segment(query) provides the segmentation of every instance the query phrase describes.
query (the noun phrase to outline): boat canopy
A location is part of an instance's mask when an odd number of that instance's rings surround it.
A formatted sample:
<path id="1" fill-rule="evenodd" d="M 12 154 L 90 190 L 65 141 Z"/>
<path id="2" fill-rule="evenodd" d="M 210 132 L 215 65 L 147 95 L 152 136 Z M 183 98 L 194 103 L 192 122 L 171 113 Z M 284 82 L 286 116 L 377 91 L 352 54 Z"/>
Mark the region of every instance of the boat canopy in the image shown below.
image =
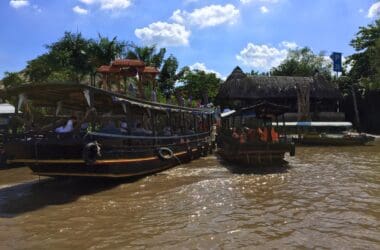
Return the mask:
<path id="1" fill-rule="evenodd" d="M 231 115 L 235 113 L 237 111 L 235 110 L 228 110 L 228 111 L 221 113 L 221 117 L 223 118 Z"/>
<path id="2" fill-rule="evenodd" d="M 0 114 L 10 114 L 15 113 L 15 107 L 13 105 L 6 103 L 0 103 Z"/>
<path id="3" fill-rule="evenodd" d="M 195 114 L 211 114 L 215 111 L 213 109 L 201 108 L 203 109 L 185 107 L 148 101 L 104 90 L 90 86 L 81 84 L 42 84 L 30 85 L 31 84 L 0 91 L 0 97 L 7 99 L 14 96 L 18 96 L 19 109 L 22 103 L 32 101 L 34 106 L 51 107 L 56 107 L 59 105 L 64 108 L 75 110 L 82 110 L 88 107 L 94 107 L 98 110 L 109 111 L 110 107 L 115 106 L 115 104 L 119 104 L 125 112 L 125 105 L 136 106 L 142 108 L 156 110 L 166 112 L 185 112 Z"/>
<path id="4" fill-rule="evenodd" d="M 352 123 L 350 122 L 321 122 L 305 121 L 301 121 L 299 122 L 285 122 L 285 126 L 292 127 L 352 127 Z"/>
<path id="5" fill-rule="evenodd" d="M 271 115 L 278 116 L 283 114 L 289 110 L 290 109 L 286 106 L 276 104 L 266 101 L 264 101 L 257 104 L 237 110 L 237 111 L 233 110 L 222 114 L 222 118 L 226 118 L 232 115 L 234 116 L 257 117 L 263 117 Z"/>

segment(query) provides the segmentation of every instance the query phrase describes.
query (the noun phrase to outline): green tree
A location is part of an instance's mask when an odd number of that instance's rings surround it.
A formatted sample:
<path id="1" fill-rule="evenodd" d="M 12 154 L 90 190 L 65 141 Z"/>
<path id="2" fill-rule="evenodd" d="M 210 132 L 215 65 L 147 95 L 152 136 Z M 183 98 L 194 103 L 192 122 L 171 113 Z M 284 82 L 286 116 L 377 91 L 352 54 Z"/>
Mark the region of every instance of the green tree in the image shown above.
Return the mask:
<path id="1" fill-rule="evenodd" d="M 20 85 L 26 81 L 20 76 L 20 73 L 14 72 L 6 72 L 4 73 L 4 77 L 2 80 L 2 84 L 3 84 L 5 88 L 15 87 Z"/>
<path id="2" fill-rule="evenodd" d="M 323 52 L 318 55 L 314 54 L 312 50 L 307 47 L 298 49 L 290 50 L 286 59 L 278 66 L 271 69 L 271 75 L 280 76 L 314 76 L 317 72 L 323 75 L 328 79 L 332 78 L 331 77 L 331 63 L 325 59 Z"/>
<path id="3" fill-rule="evenodd" d="M 78 83 L 79 83 L 83 80 L 85 76 L 91 73 L 91 68 L 89 51 L 90 47 L 90 40 L 84 38 L 81 33 L 77 33 L 65 32 L 63 38 L 56 42 L 46 47 L 50 50 L 49 55 L 53 57 L 57 60 L 57 64 L 55 66 L 60 70 L 64 69 L 68 71 L 70 75 L 70 79 Z"/>
<path id="4" fill-rule="evenodd" d="M 123 41 L 118 41 L 116 36 L 111 40 L 98 34 L 98 40 L 89 40 L 89 51 L 88 49 L 89 56 L 89 60 L 91 68 L 91 82 L 95 84 L 96 69 L 102 65 L 108 65 L 114 60 L 118 57 L 122 57 L 125 52 L 126 47 L 127 43 Z"/>
<path id="5" fill-rule="evenodd" d="M 355 50 L 357 52 L 348 57 L 348 61 L 352 67 L 348 75 L 354 80 L 359 82 L 363 80 L 367 82 L 380 74 L 378 66 L 379 62 L 380 51 L 379 53 L 380 45 L 380 18 L 373 23 L 365 27 L 360 27 L 354 39 L 352 39 L 350 44 Z"/>
<path id="6" fill-rule="evenodd" d="M 221 80 L 217 77 L 215 73 L 207 73 L 203 71 L 199 70 L 192 70 L 184 73 L 184 74 L 180 80 L 183 84 L 182 90 L 183 88 L 189 97 L 190 95 L 194 99 L 199 99 L 203 101 L 203 103 L 208 103 L 210 98 L 212 99 L 216 96 L 220 86 Z"/>
<path id="7" fill-rule="evenodd" d="M 161 47 L 157 53 L 157 49 L 155 45 L 149 46 L 145 46 L 141 47 L 134 45 L 129 45 L 130 49 L 127 52 L 127 58 L 130 59 L 136 59 L 140 60 L 144 62 L 146 66 L 150 66 L 158 68 L 160 68 L 163 62 L 166 51 L 166 49 Z"/>
<path id="8" fill-rule="evenodd" d="M 168 97 L 173 93 L 175 86 L 176 81 L 182 76 L 184 71 L 180 71 L 177 75 L 178 63 L 178 62 L 176 58 L 172 55 L 171 55 L 163 61 L 163 65 L 160 71 L 160 73 L 158 77 L 159 88 L 162 93 L 166 96 Z"/>
<path id="9" fill-rule="evenodd" d="M 151 46 L 147 46 L 141 47 L 134 45 L 130 45 L 128 50 L 127 53 L 127 59 L 135 59 L 143 61 L 147 67 L 148 66 L 155 67 L 159 69 L 161 66 L 163 62 L 166 51 L 166 49 L 162 48 L 157 52 L 156 46 L 155 45 Z M 145 92 L 144 87 L 141 81 L 138 81 L 137 83 L 140 96 L 143 98 L 145 97 Z"/>

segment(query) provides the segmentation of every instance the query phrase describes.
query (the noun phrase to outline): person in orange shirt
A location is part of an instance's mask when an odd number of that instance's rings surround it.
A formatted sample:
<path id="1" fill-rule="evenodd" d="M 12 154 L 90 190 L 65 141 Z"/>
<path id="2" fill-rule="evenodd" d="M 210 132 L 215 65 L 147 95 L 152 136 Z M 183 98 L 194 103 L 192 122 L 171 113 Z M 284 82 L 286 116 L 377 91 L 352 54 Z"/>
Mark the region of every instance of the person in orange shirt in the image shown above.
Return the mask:
<path id="1" fill-rule="evenodd" d="M 258 138 L 261 142 L 262 141 L 264 140 L 263 135 L 264 137 L 263 133 L 264 134 L 262 129 L 259 127 L 258 126 L 257 131 Z"/>
<path id="2" fill-rule="evenodd" d="M 260 128 L 261 131 L 260 136 L 260 140 L 264 142 L 267 142 L 268 140 L 268 131 L 267 127 L 265 127 L 261 130 Z"/>
<path id="3" fill-rule="evenodd" d="M 239 134 L 237 132 L 236 128 L 233 128 L 232 133 L 232 138 L 236 139 L 236 140 L 240 138 Z"/>
<path id="4" fill-rule="evenodd" d="M 245 130 L 241 131 L 239 139 L 240 144 L 242 144 L 246 143 L 247 139 L 247 136 L 245 132 L 243 131 Z"/>
<path id="5" fill-rule="evenodd" d="M 274 142 L 278 142 L 279 140 L 279 135 L 278 134 L 272 126 L 271 131 L 271 135 L 273 143 Z"/>
<path id="6" fill-rule="evenodd" d="M 247 134 L 247 141 L 250 142 L 254 142 L 256 135 L 255 136 L 255 131 L 251 128 L 249 128 Z"/>

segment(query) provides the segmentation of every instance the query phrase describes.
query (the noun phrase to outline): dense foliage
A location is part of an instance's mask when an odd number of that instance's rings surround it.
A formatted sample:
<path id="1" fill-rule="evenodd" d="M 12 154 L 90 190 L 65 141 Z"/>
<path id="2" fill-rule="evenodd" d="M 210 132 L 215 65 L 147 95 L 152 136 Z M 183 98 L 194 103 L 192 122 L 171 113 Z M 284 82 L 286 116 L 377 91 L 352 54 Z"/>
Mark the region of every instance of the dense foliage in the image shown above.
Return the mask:
<path id="1" fill-rule="evenodd" d="M 350 44 L 355 50 L 357 52 L 348 57 L 348 61 L 352 67 L 348 74 L 352 81 L 359 84 L 362 87 L 368 90 L 380 88 L 380 19 L 378 19 L 372 24 L 371 24 L 366 27 L 360 27 L 358 32 L 355 37 Z"/>
<path id="2" fill-rule="evenodd" d="M 160 72 L 157 78 L 157 95 L 160 101 L 169 100 L 175 95 L 180 92 L 176 90 L 176 83 L 180 81 L 184 84 L 180 89 L 184 88 L 183 94 L 187 99 L 190 95 L 195 99 L 201 99 L 206 100 L 215 96 L 219 86 L 220 80 L 214 74 L 210 74 L 200 71 L 192 71 L 186 66 L 179 70 L 179 64 L 177 58 L 173 55 L 165 56 L 167 49 L 154 46 L 144 46 L 140 47 L 130 42 L 119 40 L 115 37 L 110 39 L 99 34 L 97 39 L 90 39 L 86 38 L 80 33 L 65 32 L 62 38 L 55 42 L 46 46 L 47 51 L 41 55 L 32 60 L 28 61 L 25 69 L 19 72 L 5 72 L 5 76 L 1 81 L 4 87 L 8 88 L 24 83 L 34 84 L 43 83 L 58 83 L 62 82 L 81 83 L 94 85 L 101 80 L 96 78 L 96 69 L 102 65 L 108 65 L 114 60 L 118 58 L 137 59 L 142 60 L 146 66 L 150 66 L 158 68 Z M 143 85 L 134 78 L 127 79 L 123 84 L 137 84 L 140 96 L 149 98 L 154 85 L 154 79 L 144 79 Z"/>
<path id="3" fill-rule="evenodd" d="M 280 76 L 313 76 L 317 73 L 324 75 L 327 79 L 331 78 L 331 63 L 328 61 L 323 53 L 321 53 L 318 55 L 314 54 L 312 50 L 307 47 L 291 50 L 288 53 L 287 58 L 278 66 L 271 69 L 271 75 Z"/>
<path id="4" fill-rule="evenodd" d="M 181 78 L 180 81 L 184 85 L 180 88 L 182 88 L 184 93 L 188 98 L 193 99 L 202 100 L 202 103 L 205 104 L 209 103 L 211 98 L 212 100 L 217 94 L 221 81 L 214 73 L 207 73 L 203 71 L 197 70 L 187 70 Z"/>

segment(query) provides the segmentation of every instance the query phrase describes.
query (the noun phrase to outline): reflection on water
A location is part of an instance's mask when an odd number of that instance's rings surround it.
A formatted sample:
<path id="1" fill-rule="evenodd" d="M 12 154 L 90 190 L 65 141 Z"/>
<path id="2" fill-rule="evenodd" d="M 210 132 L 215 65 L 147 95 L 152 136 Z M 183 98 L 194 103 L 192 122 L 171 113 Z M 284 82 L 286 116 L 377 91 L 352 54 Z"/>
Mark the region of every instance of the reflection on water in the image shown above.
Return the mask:
<path id="1" fill-rule="evenodd" d="M 214 155 L 158 174 L 142 178 L 117 181 L 84 179 L 38 179 L 25 168 L 0 170 L 0 248 L 34 248 L 38 249 L 77 248 L 151 248 L 155 249 L 202 248 L 234 248 L 241 247 L 278 248 L 313 247 L 374 249 L 380 246 L 380 144 L 372 147 L 316 148 L 298 148 L 296 157 L 288 158 L 289 166 L 282 169 L 257 170 L 244 174 L 233 173 L 230 166 L 223 165 Z"/>

